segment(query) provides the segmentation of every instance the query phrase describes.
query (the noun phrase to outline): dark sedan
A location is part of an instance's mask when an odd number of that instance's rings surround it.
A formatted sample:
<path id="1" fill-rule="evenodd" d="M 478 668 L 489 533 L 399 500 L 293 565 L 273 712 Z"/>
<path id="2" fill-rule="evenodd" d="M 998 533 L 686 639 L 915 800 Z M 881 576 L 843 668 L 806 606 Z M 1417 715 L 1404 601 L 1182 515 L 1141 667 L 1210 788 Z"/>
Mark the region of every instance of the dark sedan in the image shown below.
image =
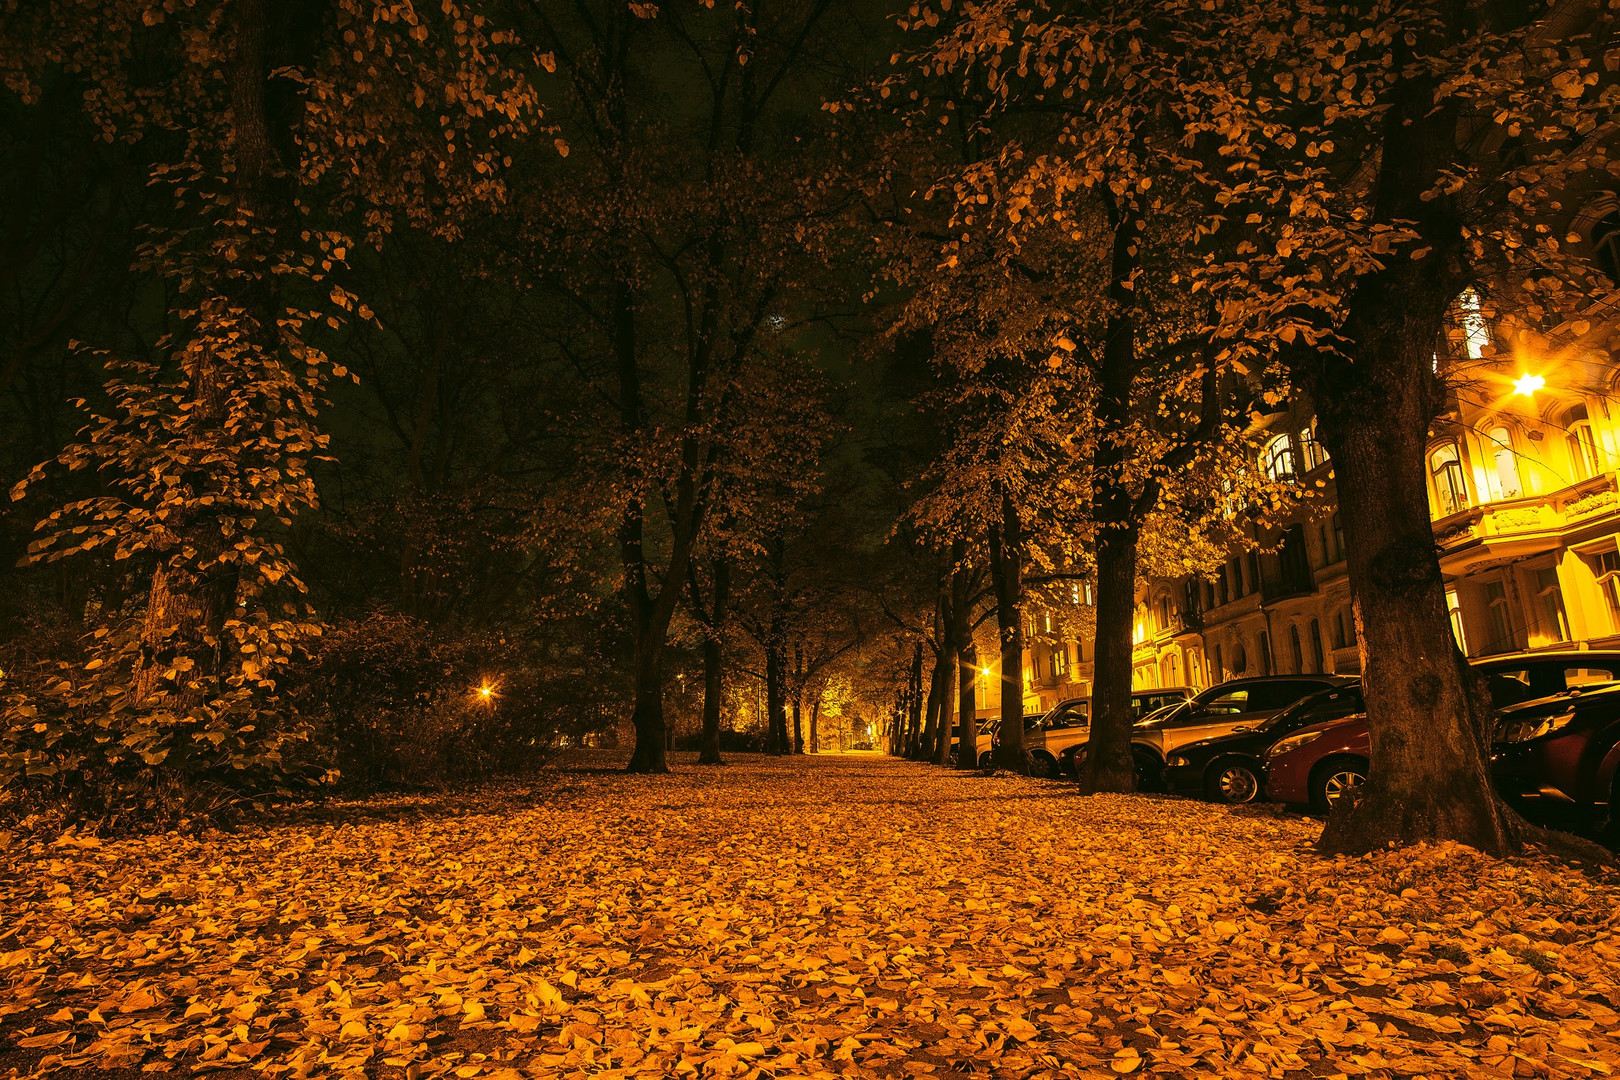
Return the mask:
<path id="1" fill-rule="evenodd" d="M 1163 772 L 1164 783 L 1172 793 L 1197 796 L 1218 802 L 1238 804 L 1251 802 L 1260 795 L 1264 773 L 1262 757 L 1269 745 L 1298 730 L 1365 711 L 1359 683 L 1351 683 L 1309 695 L 1253 728 L 1186 745 L 1170 754 Z"/>
<path id="2" fill-rule="evenodd" d="M 1608 843 L 1620 842 L 1620 822 L 1616 804 L 1620 797 L 1620 685 L 1587 690 L 1578 689 L 1557 697 L 1529 702 L 1499 713 L 1491 772 L 1500 790 L 1511 799 L 1535 798 L 1549 814 L 1572 813 L 1577 823 L 1603 829 Z"/>

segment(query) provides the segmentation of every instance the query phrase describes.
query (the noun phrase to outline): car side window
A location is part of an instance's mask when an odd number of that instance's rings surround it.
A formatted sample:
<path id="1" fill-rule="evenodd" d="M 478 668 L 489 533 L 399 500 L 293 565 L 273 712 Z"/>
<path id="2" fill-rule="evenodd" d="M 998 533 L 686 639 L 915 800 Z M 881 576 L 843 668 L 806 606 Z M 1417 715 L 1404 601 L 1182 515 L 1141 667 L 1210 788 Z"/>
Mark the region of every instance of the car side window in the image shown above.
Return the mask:
<path id="1" fill-rule="evenodd" d="M 1044 726 L 1049 729 L 1061 729 L 1086 725 L 1086 717 L 1081 707 L 1071 705 L 1058 710 Z"/>
<path id="2" fill-rule="evenodd" d="M 1364 701 L 1359 690 L 1345 690 L 1334 694 L 1306 710 L 1299 718 L 1300 726 L 1323 723 L 1359 714 L 1365 711 Z"/>
<path id="3" fill-rule="evenodd" d="M 1231 691 L 1199 703 L 1176 720 L 1177 726 L 1197 724 L 1212 718 L 1241 714 L 1249 708 L 1250 691 L 1247 687 Z"/>
<path id="4" fill-rule="evenodd" d="M 1564 669 L 1563 677 L 1566 689 L 1587 689 L 1611 684 L 1620 681 L 1615 670 L 1611 668 L 1583 667 L 1569 667 Z"/>
<path id="5" fill-rule="evenodd" d="M 1488 676 L 1487 682 L 1493 706 L 1499 709 L 1541 696 L 1531 687 L 1530 671 L 1521 667 L 1520 669 L 1497 669 Z"/>
<path id="6" fill-rule="evenodd" d="M 1326 685 L 1303 681 L 1287 681 L 1258 687 L 1250 696 L 1248 711 L 1267 711 L 1283 709 L 1308 695 L 1327 688 Z"/>

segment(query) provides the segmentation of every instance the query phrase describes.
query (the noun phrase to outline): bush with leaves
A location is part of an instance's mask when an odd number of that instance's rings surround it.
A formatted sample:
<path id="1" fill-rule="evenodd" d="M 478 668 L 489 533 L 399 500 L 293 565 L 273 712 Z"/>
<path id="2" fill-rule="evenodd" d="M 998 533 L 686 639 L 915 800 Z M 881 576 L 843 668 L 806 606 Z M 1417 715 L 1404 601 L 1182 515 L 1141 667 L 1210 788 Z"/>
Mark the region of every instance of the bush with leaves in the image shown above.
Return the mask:
<path id="1" fill-rule="evenodd" d="M 368 786 L 468 780 L 529 771 L 588 734 L 612 727 L 625 703 L 603 688 L 615 685 L 607 664 L 583 630 L 573 625 L 551 638 L 518 637 L 495 629 L 448 631 L 402 614 L 384 611 L 331 626 L 307 669 L 300 671 L 294 697 L 315 727 L 311 761 L 341 783 Z"/>

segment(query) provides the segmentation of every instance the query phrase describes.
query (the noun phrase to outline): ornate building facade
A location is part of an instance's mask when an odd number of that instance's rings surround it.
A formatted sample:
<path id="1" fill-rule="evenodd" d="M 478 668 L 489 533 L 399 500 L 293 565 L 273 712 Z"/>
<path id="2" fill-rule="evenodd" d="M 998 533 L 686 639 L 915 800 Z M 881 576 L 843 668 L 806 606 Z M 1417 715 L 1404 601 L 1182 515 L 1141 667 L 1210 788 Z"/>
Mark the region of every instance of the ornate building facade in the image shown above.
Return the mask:
<path id="1" fill-rule="evenodd" d="M 1435 360 L 1451 389 L 1446 409 L 1432 427 L 1426 462 L 1431 513 L 1455 638 L 1470 657 L 1522 650 L 1620 646 L 1620 367 L 1620 290 L 1603 297 L 1579 318 L 1545 330 L 1494 314 L 1471 290 L 1458 298 L 1453 330 Z M 1345 566 L 1345 540 L 1335 506 L 1332 462 L 1317 438 L 1308 403 L 1263 419 L 1268 436 L 1256 468 L 1311 493 L 1294 519 L 1281 528 L 1255 529 L 1212 578 L 1151 579 L 1138 585 L 1133 662 L 1134 687 L 1206 686 L 1240 675 L 1359 671 L 1358 642 Z M 1027 713 L 1090 692 L 1094 642 L 1037 634 L 1024 658 Z M 1568 231 L 1609 282 L 1620 282 L 1620 196 L 1602 190 L 1589 198 Z"/>

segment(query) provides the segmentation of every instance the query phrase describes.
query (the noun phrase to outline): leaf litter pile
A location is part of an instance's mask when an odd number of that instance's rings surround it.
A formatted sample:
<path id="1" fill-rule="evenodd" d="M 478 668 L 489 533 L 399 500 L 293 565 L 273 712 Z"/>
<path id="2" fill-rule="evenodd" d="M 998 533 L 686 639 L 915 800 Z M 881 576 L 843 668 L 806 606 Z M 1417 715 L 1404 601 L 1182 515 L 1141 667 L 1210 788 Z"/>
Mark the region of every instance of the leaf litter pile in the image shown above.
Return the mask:
<path id="1" fill-rule="evenodd" d="M 1011 777 L 983 778 L 870 756 L 742 762 L 655 778 L 559 768 L 532 784 L 459 797 L 351 804 L 233 834 L 10 843 L 0 884 L 0 1075 L 133 1076 L 164 1072 L 236 1077 L 643 1077 L 1608 1076 L 1620 1068 L 1620 888 L 1544 860 L 1491 861 L 1465 848 L 1424 848 L 1353 860 L 1312 855 L 1314 822 L 1162 798 L 1077 796 L 1071 786 Z"/>

